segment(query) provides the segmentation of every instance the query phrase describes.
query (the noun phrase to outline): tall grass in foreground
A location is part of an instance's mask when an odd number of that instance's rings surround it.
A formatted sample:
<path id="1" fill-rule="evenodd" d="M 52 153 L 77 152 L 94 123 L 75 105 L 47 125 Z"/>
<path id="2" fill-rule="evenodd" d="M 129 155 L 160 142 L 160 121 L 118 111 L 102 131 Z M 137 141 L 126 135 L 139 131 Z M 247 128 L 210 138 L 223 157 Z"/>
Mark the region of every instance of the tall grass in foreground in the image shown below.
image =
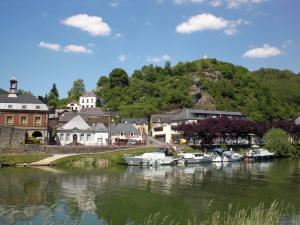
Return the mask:
<path id="1" fill-rule="evenodd" d="M 228 210 L 223 212 L 217 211 L 209 215 L 205 218 L 198 221 L 196 220 L 187 220 L 186 224 L 189 225 L 300 225 L 300 212 L 295 210 L 292 206 L 285 206 L 274 201 L 269 207 L 265 207 L 263 203 L 259 204 L 257 207 L 245 209 L 235 209 L 234 211 L 232 205 L 229 205 Z M 179 225 L 179 223 L 168 216 L 161 218 L 158 212 L 151 215 L 145 219 L 143 225 Z"/>

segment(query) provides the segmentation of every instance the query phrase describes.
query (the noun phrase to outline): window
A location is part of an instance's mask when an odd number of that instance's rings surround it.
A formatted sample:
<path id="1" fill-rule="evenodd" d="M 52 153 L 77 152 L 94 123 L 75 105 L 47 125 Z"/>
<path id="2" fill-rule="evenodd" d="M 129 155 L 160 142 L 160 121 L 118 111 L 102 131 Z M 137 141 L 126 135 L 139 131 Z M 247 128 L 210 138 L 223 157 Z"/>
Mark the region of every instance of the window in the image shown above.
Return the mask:
<path id="1" fill-rule="evenodd" d="M 22 105 L 22 109 L 26 109 L 28 107 L 26 105 Z"/>
<path id="2" fill-rule="evenodd" d="M 124 133 L 122 132 L 121 131 L 120 136 L 124 136 Z"/>
<path id="3" fill-rule="evenodd" d="M 6 124 L 8 125 L 12 125 L 13 123 L 13 116 L 12 115 L 8 115 L 7 117 L 6 115 Z"/>
<path id="4" fill-rule="evenodd" d="M 21 116 L 20 119 L 21 125 L 24 125 L 22 126 L 27 125 L 27 116 Z"/>
<path id="5" fill-rule="evenodd" d="M 60 137 L 59 138 L 61 142 L 64 138 L 64 134 L 60 134 Z"/>
<path id="6" fill-rule="evenodd" d="M 93 99 L 91 99 L 91 103 L 93 103 Z"/>
<path id="7" fill-rule="evenodd" d="M 91 105 L 91 108 L 93 108 L 93 105 Z"/>
<path id="8" fill-rule="evenodd" d="M 8 105 L 8 108 L 11 109 L 13 108 L 13 105 Z"/>
<path id="9" fill-rule="evenodd" d="M 90 141 L 91 137 L 91 135 L 89 134 L 87 134 L 87 141 Z"/>
<path id="10" fill-rule="evenodd" d="M 36 126 L 40 126 L 41 124 L 41 117 L 40 116 L 36 116 L 34 119 L 34 123 Z"/>
<path id="11" fill-rule="evenodd" d="M 35 109 L 40 109 L 40 106 L 36 106 Z"/>
<path id="12" fill-rule="evenodd" d="M 130 135 L 133 136 L 136 134 L 133 132 L 132 131 Z"/>
<path id="13" fill-rule="evenodd" d="M 80 141 L 83 141 L 84 139 L 84 134 L 80 134 Z"/>
<path id="14" fill-rule="evenodd" d="M 86 103 L 89 103 L 89 99 L 86 99 Z"/>
<path id="15" fill-rule="evenodd" d="M 84 108 L 84 105 L 82 105 L 82 108 Z"/>
<path id="16" fill-rule="evenodd" d="M 82 103 L 84 103 L 84 99 L 82 99 Z"/>
<path id="17" fill-rule="evenodd" d="M 68 134 L 70 133 L 66 134 L 66 141 L 69 141 L 70 139 L 70 134 Z"/>
<path id="18" fill-rule="evenodd" d="M 158 132 L 159 131 L 163 131 L 163 127 L 157 127 L 153 129 L 155 130 L 154 131 Z"/>

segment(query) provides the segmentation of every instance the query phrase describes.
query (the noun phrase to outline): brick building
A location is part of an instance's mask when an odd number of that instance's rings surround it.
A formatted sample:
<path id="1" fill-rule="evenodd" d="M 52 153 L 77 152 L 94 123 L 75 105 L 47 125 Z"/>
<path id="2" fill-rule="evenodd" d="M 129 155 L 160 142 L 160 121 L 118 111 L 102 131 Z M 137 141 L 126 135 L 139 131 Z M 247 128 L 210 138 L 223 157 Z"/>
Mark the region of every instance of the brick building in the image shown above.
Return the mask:
<path id="1" fill-rule="evenodd" d="M 29 95 L 17 95 L 17 81 L 14 77 L 10 81 L 10 90 L 8 94 L 4 94 L 0 95 L 0 126 L 10 126 L 15 128 L 24 129 L 26 132 L 26 136 L 31 137 L 41 138 L 46 140 L 47 136 L 48 118 L 49 110 L 46 104 L 37 98 L 33 96 Z"/>

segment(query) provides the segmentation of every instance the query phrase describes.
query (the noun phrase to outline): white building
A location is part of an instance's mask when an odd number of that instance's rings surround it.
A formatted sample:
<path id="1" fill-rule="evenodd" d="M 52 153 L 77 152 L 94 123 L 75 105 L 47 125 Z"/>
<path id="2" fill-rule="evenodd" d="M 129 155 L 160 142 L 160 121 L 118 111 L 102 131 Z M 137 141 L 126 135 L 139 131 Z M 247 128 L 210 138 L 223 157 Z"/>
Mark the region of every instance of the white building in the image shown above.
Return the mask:
<path id="1" fill-rule="evenodd" d="M 119 123 L 117 124 L 111 124 L 111 141 L 113 145 L 119 145 L 128 144 L 126 143 L 130 140 L 135 140 L 138 144 L 142 144 L 143 142 L 143 137 L 141 131 L 136 128 L 135 128 L 133 124 Z"/>
<path id="2" fill-rule="evenodd" d="M 157 139 L 167 143 L 172 143 L 176 141 L 181 135 L 181 134 L 177 129 L 178 126 L 183 123 L 191 123 L 195 122 L 209 118 L 218 118 L 225 117 L 235 119 L 239 119 L 243 120 L 247 118 L 239 112 L 212 111 L 206 110 L 188 109 L 184 109 L 179 112 L 175 113 L 157 114 L 152 115 L 150 120 L 151 130 L 151 135 Z"/>
<path id="3" fill-rule="evenodd" d="M 71 101 L 68 105 L 67 103 L 67 108 L 71 110 L 72 111 L 80 111 L 81 107 L 79 103 L 76 101 L 75 100 Z"/>
<path id="4" fill-rule="evenodd" d="M 60 128 L 57 129 L 57 143 L 61 144 L 62 145 L 76 145 L 78 144 L 90 146 L 107 146 L 108 144 L 108 131 L 106 127 L 105 127 L 103 123 L 98 123 L 97 125 L 89 126 L 80 115 L 77 115 L 67 123 Z"/>
<path id="5" fill-rule="evenodd" d="M 97 99 L 96 95 L 92 92 L 88 92 L 86 93 L 82 96 L 80 97 L 79 102 L 81 108 L 95 108 L 96 106 L 96 99 Z"/>

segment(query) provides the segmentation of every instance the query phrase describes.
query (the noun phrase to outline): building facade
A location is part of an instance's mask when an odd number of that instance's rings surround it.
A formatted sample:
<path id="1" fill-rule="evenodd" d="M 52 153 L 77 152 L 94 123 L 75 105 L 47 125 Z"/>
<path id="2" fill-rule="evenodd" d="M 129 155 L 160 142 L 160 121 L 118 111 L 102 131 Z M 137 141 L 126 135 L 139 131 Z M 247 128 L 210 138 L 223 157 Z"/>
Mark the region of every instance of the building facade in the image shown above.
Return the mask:
<path id="1" fill-rule="evenodd" d="M 72 111 L 76 111 L 74 112 L 80 111 L 81 107 L 79 103 L 76 101 L 75 100 L 71 101 L 71 102 L 67 104 L 67 108 L 71 110 Z"/>
<path id="2" fill-rule="evenodd" d="M 133 140 L 137 143 L 135 144 L 144 144 L 142 132 L 136 128 L 135 128 L 133 124 L 119 123 L 117 124 L 112 124 L 110 125 L 111 135 L 111 141 L 112 145 L 123 145 L 127 144 L 129 140 Z"/>
<path id="3" fill-rule="evenodd" d="M 219 118 L 226 117 L 232 119 L 239 119 L 243 120 L 247 117 L 238 112 L 213 111 L 206 110 L 188 109 L 184 109 L 179 112 L 173 113 L 159 114 L 155 114 L 151 116 L 150 124 L 151 128 L 151 133 L 152 137 L 156 138 L 164 142 L 169 143 L 173 143 L 177 141 L 181 134 L 177 129 L 178 126 L 183 123 L 191 123 L 210 118 Z"/>
<path id="4" fill-rule="evenodd" d="M 17 95 L 17 81 L 14 77 L 10 81 L 10 89 L 9 94 L 4 94 L 0 95 L 0 125 L 4 125 L 26 130 L 26 136 L 31 137 L 40 138 L 46 140 L 47 136 L 48 124 L 48 118 L 49 110 L 46 104 L 40 100 L 36 97 L 29 95 Z"/>
<path id="5" fill-rule="evenodd" d="M 103 123 L 99 123 L 91 126 L 87 124 L 83 118 L 79 115 L 78 115 L 73 118 L 67 123 L 61 127 L 57 129 L 56 143 L 62 145 L 75 145 L 98 146 L 107 146 L 108 144 L 108 131 L 104 124 Z"/>
<path id="6" fill-rule="evenodd" d="M 86 93 L 82 96 L 79 99 L 80 108 L 95 108 L 96 106 L 96 102 L 97 98 L 95 94 L 92 92 L 88 92 Z"/>

